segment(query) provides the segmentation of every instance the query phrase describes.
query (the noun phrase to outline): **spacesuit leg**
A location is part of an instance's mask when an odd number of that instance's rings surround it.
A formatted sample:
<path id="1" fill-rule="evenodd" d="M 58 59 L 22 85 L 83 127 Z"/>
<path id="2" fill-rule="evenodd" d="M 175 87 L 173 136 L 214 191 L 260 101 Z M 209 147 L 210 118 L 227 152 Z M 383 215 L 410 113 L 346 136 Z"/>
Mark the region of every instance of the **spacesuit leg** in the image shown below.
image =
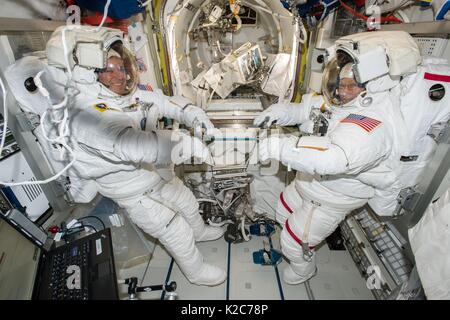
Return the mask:
<path id="1" fill-rule="evenodd" d="M 183 184 L 183 183 L 179 178 L 175 177 L 172 180 L 164 185 L 161 190 L 161 197 L 170 204 L 174 205 L 193 230 L 195 240 L 199 242 L 202 241 L 210 241 L 218 239 L 224 234 L 223 228 L 210 226 L 205 224 L 199 212 L 199 205 L 197 200 L 191 190 Z"/>
<path id="2" fill-rule="evenodd" d="M 283 280 L 289 284 L 299 284 L 304 282 L 314 276 L 317 271 L 315 256 L 315 247 L 335 230 L 340 222 L 345 218 L 346 213 L 341 210 L 334 210 L 331 208 L 323 206 L 317 202 L 312 202 L 303 198 L 301 208 L 293 212 L 289 218 L 287 219 L 281 234 L 281 246 L 283 254 L 290 260 L 290 264 L 283 272 Z"/>
<path id="3" fill-rule="evenodd" d="M 175 260 L 183 273 L 192 284 L 212 286 L 222 283 L 226 279 L 226 275 L 225 271 L 218 267 L 205 263 L 202 255 L 196 246 L 193 232 L 191 228 L 184 218 L 169 208 L 163 205 L 160 201 L 156 201 L 145 195 L 144 195 L 126 206 L 130 219 L 144 231 L 153 237 L 157 238 Z"/>
<path id="4" fill-rule="evenodd" d="M 277 204 L 276 216 L 276 220 L 280 225 L 284 227 L 286 221 L 289 217 L 294 211 L 298 211 L 302 204 L 302 199 L 298 193 L 295 188 L 295 181 L 288 185 L 282 193 L 280 193 Z"/>

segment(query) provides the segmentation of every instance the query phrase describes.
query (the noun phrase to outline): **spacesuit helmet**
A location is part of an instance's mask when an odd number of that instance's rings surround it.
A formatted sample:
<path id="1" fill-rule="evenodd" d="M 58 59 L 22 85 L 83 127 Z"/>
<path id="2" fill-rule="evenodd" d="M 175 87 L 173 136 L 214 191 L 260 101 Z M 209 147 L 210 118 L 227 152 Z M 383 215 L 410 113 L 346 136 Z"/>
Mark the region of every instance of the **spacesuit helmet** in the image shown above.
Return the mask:
<path id="1" fill-rule="evenodd" d="M 353 59 L 350 55 L 343 51 L 338 50 L 335 57 L 329 61 L 325 68 L 322 83 L 322 91 L 328 103 L 335 106 L 347 106 L 352 104 L 359 96 L 365 92 L 365 85 L 357 81 L 353 68 L 354 68 L 355 63 Z"/>
<path id="2" fill-rule="evenodd" d="M 104 68 L 97 68 L 96 73 L 98 77 L 98 81 L 109 90 L 116 94 L 124 96 L 134 92 L 138 82 L 138 70 L 135 58 L 127 48 L 119 41 L 117 41 L 111 45 L 107 52 L 106 64 Z"/>
<path id="3" fill-rule="evenodd" d="M 49 65 L 65 70 L 71 77 L 72 81 L 84 86 L 89 93 L 96 96 L 117 97 L 129 95 L 135 91 L 138 81 L 138 69 L 135 57 L 127 47 L 126 38 L 121 30 L 109 28 L 94 28 L 91 26 L 61 26 L 55 30 L 46 45 L 46 52 Z"/>

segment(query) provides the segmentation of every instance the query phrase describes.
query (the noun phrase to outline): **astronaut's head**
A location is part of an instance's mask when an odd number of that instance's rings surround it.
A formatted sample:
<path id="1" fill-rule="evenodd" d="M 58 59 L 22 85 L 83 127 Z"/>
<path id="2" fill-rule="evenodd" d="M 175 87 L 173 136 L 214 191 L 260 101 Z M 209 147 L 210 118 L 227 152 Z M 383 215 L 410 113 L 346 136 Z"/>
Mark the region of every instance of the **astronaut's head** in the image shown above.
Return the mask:
<path id="1" fill-rule="evenodd" d="M 125 97 L 135 92 L 138 81 L 138 69 L 135 57 L 126 46 L 127 42 L 122 32 L 116 29 L 106 28 L 97 29 L 90 26 L 80 26 L 76 27 L 62 26 L 53 33 L 46 46 L 46 51 L 49 64 L 65 70 L 71 76 L 73 81 L 79 84 L 79 89 L 96 97 L 108 98 Z"/>
<path id="2" fill-rule="evenodd" d="M 138 81 L 138 75 L 136 63 L 134 58 L 128 50 L 119 42 L 112 44 L 107 53 L 106 65 L 102 68 L 96 70 L 99 82 L 110 91 L 115 94 L 123 96 L 134 92 Z"/>
<path id="3" fill-rule="evenodd" d="M 354 106 L 359 105 L 368 107 L 371 96 L 379 93 L 386 92 L 398 85 L 402 77 L 409 74 L 415 73 L 422 60 L 419 48 L 413 37 L 409 33 L 402 31 L 378 31 L 360 33 L 344 36 L 336 40 L 334 44 L 325 50 L 325 58 L 326 63 L 322 85 L 322 91 L 328 103 L 337 106 Z"/>
<path id="4" fill-rule="evenodd" d="M 354 76 L 353 67 L 353 63 L 348 63 L 341 68 L 339 75 L 338 83 L 337 94 L 342 105 L 346 105 L 358 97 L 365 89 L 363 85 L 359 84 L 356 80 Z"/>
<path id="5" fill-rule="evenodd" d="M 106 67 L 98 70 L 98 81 L 110 90 L 116 94 L 123 95 L 127 93 L 127 76 L 125 66 L 123 61 L 120 56 L 112 56 L 108 57 Z"/>
<path id="6" fill-rule="evenodd" d="M 353 104 L 359 96 L 363 94 L 366 90 L 364 84 L 358 82 L 355 77 L 354 68 L 355 63 L 352 57 L 344 52 L 338 51 L 335 58 L 330 61 L 325 68 L 322 83 L 322 91 L 329 104 L 336 106 L 349 106 Z"/>

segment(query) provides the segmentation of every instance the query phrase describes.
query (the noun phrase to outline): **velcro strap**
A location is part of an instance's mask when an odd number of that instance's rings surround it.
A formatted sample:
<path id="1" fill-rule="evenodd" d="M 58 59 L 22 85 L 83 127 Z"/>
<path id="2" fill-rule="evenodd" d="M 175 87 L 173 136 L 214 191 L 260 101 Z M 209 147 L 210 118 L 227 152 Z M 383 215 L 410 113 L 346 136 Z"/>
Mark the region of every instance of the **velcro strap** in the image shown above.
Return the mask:
<path id="1" fill-rule="evenodd" d="M 288 221 L 287 219 L 285 225 L 286 229 L 292 238 L 301 246 L 302 246 L 303 242 L 299 239 L 291 229 L 289 225 Z M 308 247 L 312 250 L 316 247 L 314 246 L 310 246 Z"/>

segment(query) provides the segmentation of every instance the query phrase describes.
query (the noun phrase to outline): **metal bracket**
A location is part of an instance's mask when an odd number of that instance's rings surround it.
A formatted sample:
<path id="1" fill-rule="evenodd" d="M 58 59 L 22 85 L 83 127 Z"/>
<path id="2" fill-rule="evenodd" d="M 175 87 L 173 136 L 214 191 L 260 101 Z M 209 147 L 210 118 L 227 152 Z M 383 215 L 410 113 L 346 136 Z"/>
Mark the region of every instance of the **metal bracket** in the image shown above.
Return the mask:
<path id="1" fill-rule="evenodd" d="M 409 212 L 415 211 L 414 210 L 422 194 L 418 192 L 413 188 L 412 187 L 408 187 L 401 190 L 397 198 L 398 205 L 395 213 L 394 216 L 398 216 L 402 214 L 402 209 Z"/>
<path id="2" fill-rule="evenodd" d="M 312 112 L 310 116 L 311 120 L 314 122 L 313 131 L 313 135 L 318 136 L 325 136 L 328 130 L 329 123 L 325 116 L 321 113 L 316 113 Z"/>
<path id="3" fill-rule="evenodd" d="M 35 114 L 22 112 L 16 115 L 16 118 L 21 130 L 21 131 L 25 132 L 34 130 L 35 129 L 39 126 L 40 122 L 39 116 Z"/>
<path id="4" fill-rule="evenodd" d="M 449 144 L 450 142 L 450 123 L 448 122 L 442 122 L 434 124 L 433 124 L 430 128 L 427 133 L 427 135 L 431 136 L 438 144 L 443 143 Z"/>
<path id="5" fill-rule="evenodd" d="M 156 23 L 152 23 L 151 28 L 153 33 L 157 34 L 161 34 L 161 30 L 159 26 Z"/>
<path id="6" fill-rule="evenodd" d="M 308 262 L 312 261 L 313 253 L 310 248 L 309 245 L 309 243 L 302 242 L 301 246 L 302 246 L 303 255 L 303 259 Z"/>

